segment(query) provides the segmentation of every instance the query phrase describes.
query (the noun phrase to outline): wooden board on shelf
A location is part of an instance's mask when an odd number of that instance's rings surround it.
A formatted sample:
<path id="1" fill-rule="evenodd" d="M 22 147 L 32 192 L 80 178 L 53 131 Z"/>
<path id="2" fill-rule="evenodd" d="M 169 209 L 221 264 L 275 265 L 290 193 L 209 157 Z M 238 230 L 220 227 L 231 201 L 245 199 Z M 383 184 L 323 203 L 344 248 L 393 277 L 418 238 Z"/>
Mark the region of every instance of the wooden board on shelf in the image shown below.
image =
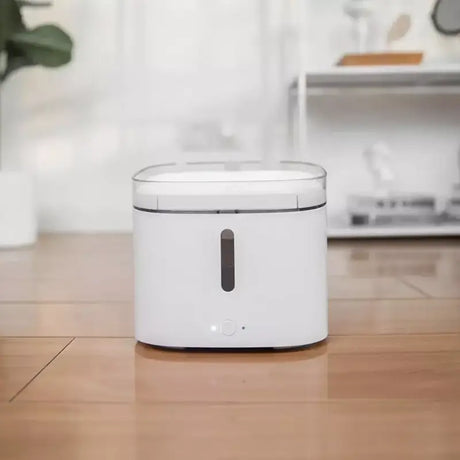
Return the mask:
<path id="1" fill-rule="evenodd" d="M 387 53 L 377 53 L 355 54 L 347 54 L 342 57 L 338 63 L 338 66 L 383 66 L 392 65 L 396 66 L 401 65 L 419 65 L 423 60 L 423 52 L 408 52 L 404 53 L 398 52 L 389 52 Z"/>

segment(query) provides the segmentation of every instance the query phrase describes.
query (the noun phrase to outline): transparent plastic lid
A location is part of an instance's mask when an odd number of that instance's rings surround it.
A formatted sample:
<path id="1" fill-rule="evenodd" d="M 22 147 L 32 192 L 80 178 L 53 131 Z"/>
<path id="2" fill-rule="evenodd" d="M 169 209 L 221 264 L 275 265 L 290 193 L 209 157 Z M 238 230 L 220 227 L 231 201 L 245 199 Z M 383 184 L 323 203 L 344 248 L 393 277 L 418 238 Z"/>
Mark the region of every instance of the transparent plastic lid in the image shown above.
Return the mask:
<path id="1" fill-rule="evenodd" d="M 326 201 L 326 172 L 322 167 L 307 162 L 289 161 L 274 162 L 268 165 L 259 161 L 249 161 L 245 162 L 193 162 L 181 164 L 171 163 L 151 166 L 141 170 L 133 176 L 133 206 L 139 210 L 164 211 L 228 211 L 261 210 L 292 210 L 323 206 Z"/>

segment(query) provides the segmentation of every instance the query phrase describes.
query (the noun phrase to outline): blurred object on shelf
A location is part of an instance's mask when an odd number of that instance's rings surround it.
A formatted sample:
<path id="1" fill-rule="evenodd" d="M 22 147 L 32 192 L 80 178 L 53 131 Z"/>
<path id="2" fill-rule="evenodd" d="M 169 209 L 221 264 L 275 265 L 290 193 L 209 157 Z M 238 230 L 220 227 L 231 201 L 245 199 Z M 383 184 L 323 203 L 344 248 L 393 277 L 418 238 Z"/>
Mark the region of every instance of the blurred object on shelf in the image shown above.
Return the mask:
<path id="1" fill-rule="evenodd" d="M 385 197 L 390 195 L 394 187 L 395 179 L 395 174 L 391 166 L 391 151 L 387 144 L 379 142 L 365 149 L 363 153 L 364 158 L 365 158 L 368 170 L 373 178 L 374 184 L 374 192 L 376 196 L 381 196 Z"/>
<path id="2" fill-rule="evenodd" d="M 412 24 L 411 16 L 408 14 L 401 14 L 392 24 L 387 34 L 387 43 L 388 49 L 391 49 L 394 42 L 396 42 L 406 36 L 410 29 Z"/>
<path id="3" fill-rule="evenodd" d="M 368 226 L 421 225 L 438 225 L 456 222 L 460 223 L 460 150 L 458 154 L 458 167 L 459 173 L 458 182 L 453 185 L 451 194 L 442 213 L 437 208 L 437 201 L 435 196 L 427 194 L 411 193 L 401 193 L 395 190 L 396 176 L 391 166 L 391 151 L 385 143 L 379 142 L 365 149 L 363 155 L 369 172 L 373 178 L 373 193 L 366 195 L 349 195 L 347 202 L 347 207 L 351 226 Z"/>
<path id="4" fill-rule="evenodd" d="M 456 184 L 453 189 L 450 197 L 447 203 L 445 215 L 448 221 L 460 221 L 460 184 Z"/>
<path id="5" fill-rule="evenodd" d="M 391 150 L 384 142 L 378 142 L 365 149 L 363 153 L 368 170 L 373 178 L 373 193 L 369 195 L 351 195 L 348 200 L 348 211 L 350 216 L 351 224 L 356 226 L 360 225 L 429 224 L 437 223 L 440 219 L 436 211 L 436 197 L 424 194 L 415 194 L 399 193 L 395 191 L 396 176 L 391 166 Z"/>
<path id="6" fill-rule="evenodd" d="M 371 0 L 348 0 L 344 6 L 344 11 L 354 20 L 353 35 L 355 44 L 353 52 L 345 54 L 339 61 L 337 65 L 342 66 L 380 66 L 403 65 L 419 65 L 423 59 L 423 52 L 410 50 L 392 51 L 396 42 L 399 49 L 399 42 L 410 32 L 412 25 L 412 19 L 410 14 L 406 13 L 400 13 L 391 23 L 386 32 L 382 31 L 378 34 L 380 37 L 379 41 L 380 45 L 371 49 L 370 43 L 376 41 L 369 35 L 376 35 L 377 30 L 371 30 L 371 22 L 375 22 L 375 16 L 381 21 L 382 14 L 375 14 L 376 2 Z"/>
<path id="7" fill-rule="evenodd" d="M 437 0 L 431 16 L 433 23 L 437 31 L 445 35 L 456 35 L 460 34 L 460 0 Z"/>
<path id="8" fill-rule="evenodd" d="M 355 47 L 354 51 L 360 54 L 366 53 L 368 50 L 369 36 L 369 20 L 375 10 L 376 4 L 375 0 L 347 0 L 344 5 L 344 12 L 353 19 L 353 36 Z"/>
<path id="9" fill-rule="evenodd" d="M 458 181 L 455 185 L 454 183 L 451 194 L 447 202 L 445 214 L 447 220 L 452 221 L 460 221 L 460 149 L 457 156 L 458 176 Z"/>
<path id="10" fill-rule="evenodd" d="M 427 59 L 431 65 L 442 65 L 446 63 L 460 63 L 460 0 L 437 0 L 429 18 L 431 21 L 430 28 L 426 32 L 426 47 L 425 45 Z"/>
<path id="11" fill-rule="evenodd" d="M 352 195 L 348 198 L 348 210 L 350 217 L 351 225 L 357 226 L 372 225 L 395 225 L 432 224 L 440 222 L 440 218 L 436 211 L 436 201 L 434 197 L 429 195 L 407 194 L 393 194 L 387 197 L 367 196 Z"/>
<path id="12" fill-rule="evenodd" d="M 339 66 L 368 66 L 411 65 L 419 65 L 423 60 L 424 52 L 387 52 L 383 53 L 350 54 L 348 54 L 343 56 L 338 63 Z"/>

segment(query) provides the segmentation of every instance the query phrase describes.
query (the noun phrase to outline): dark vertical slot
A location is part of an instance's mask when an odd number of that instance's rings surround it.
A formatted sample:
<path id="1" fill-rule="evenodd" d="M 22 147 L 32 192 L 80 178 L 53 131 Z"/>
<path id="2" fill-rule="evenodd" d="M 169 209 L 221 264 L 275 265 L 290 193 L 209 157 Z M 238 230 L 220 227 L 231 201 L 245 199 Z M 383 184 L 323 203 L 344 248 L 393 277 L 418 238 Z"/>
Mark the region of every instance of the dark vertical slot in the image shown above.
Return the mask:
<path id="1" fill-rule="evenodd" d="M 221 286 L 224 291 L 229 292 L 233 290 L 235 286 L 235 269 L 234 246 L 234 234 L 232 230 L 226 229 L 221 232 Z"/>

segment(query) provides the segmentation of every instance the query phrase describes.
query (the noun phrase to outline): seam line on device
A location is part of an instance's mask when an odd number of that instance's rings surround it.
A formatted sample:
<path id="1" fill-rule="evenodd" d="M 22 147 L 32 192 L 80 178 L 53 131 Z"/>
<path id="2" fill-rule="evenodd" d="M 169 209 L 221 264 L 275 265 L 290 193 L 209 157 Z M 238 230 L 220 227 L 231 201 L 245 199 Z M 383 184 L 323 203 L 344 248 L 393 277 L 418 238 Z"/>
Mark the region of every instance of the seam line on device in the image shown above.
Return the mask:
<path id="1" fill-rule="evenodd" d="M 326 202 L 318 205 L 306 207 L 299 208 L 277 209 L 262 209 L 240 210 L 183 210 L 151 209 L 134 206 L 132 207 L 137 211 L 153 213 L 166 214 L 240 214 L 263 213 L 275 213 L 298 212 L 308 211 L 318 209 L 324 207 L 326 204 Z"/>

